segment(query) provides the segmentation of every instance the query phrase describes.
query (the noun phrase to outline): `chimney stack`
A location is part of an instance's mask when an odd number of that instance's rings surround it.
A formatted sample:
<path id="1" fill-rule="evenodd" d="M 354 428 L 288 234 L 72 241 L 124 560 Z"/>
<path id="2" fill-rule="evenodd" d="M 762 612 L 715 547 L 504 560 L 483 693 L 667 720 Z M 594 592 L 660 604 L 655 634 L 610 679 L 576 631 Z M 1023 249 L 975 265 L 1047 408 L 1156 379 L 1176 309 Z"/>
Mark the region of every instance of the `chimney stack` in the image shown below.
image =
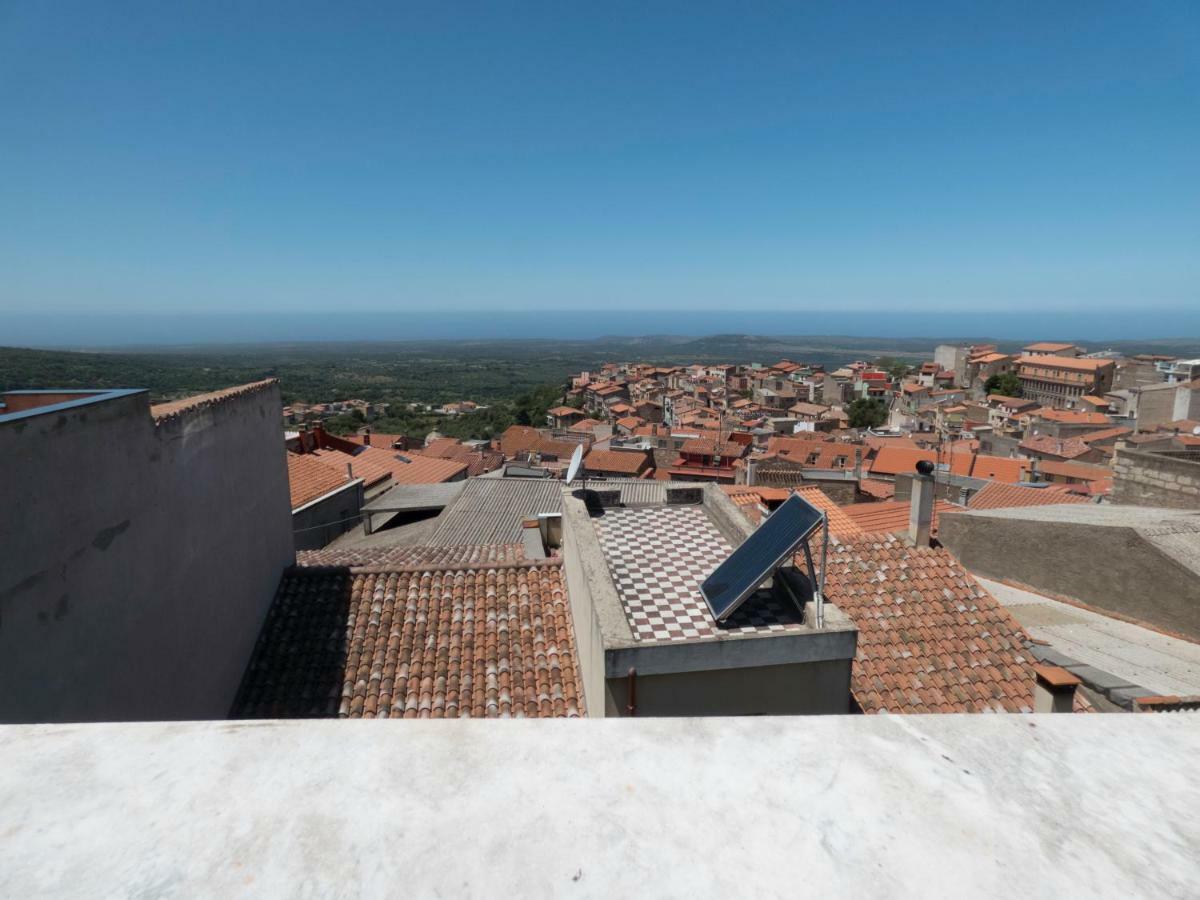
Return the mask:
<path id="1" fill-rule="evenodd" d="M 927 460 L 917 462 L 916 473 L 912 478 L 910 515 L 908 532 L 910 541 L 917 547 L 926 547 L 930 545 L 934 497 L 935 482 L 932 476 L 934 469 L 933 463 Z"/>
<path id="2" fill-rule="evenodd" d="M 370 446 L 370 436 L 371 432 L 369 427 L 365 427 L 362 432 L 362 442 L 364 446 Z"/>
<path id="3" fill-rule="evenodd" d="M 1034 694 L 1034 711 L 1038 713 L 1072 713 L 1074 709 L 1074 698 L 1076 690 L 1081 681 L 1076 675 L 1061 667 L 1043 664 L 1034 664 L 1036 680 Z"/>
<path id="4" fill-rule="evenodd" d="M 525 558 L 530 560 L 545 559 L 548 555 L 545 548 L 538 519 L 525 519 L 522 524 L 522 542 Z"/>
<path id="5" fill-rule="evenodd" d="M 751 486 L 756 483 L 757 467 L 758 463 L 757 459 L 751 456 L 746 459 L 746 484 Z"/>

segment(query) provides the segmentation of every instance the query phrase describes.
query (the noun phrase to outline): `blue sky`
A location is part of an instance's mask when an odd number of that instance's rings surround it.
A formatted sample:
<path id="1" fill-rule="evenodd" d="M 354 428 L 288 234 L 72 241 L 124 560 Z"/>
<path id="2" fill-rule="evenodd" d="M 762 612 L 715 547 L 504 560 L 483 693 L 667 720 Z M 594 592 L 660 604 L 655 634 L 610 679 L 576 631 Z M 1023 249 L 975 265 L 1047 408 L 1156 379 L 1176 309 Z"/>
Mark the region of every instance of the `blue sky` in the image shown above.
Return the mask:
<path id="1" fill-rule="evenodd" d="M 1091 316 L 1190 308 L 1200 297 L 1200 3 L 1173 3 L 587 4 L 77 3 L 0 2 L 0 313 L 232 313 L 443 312 L 466 309 L 772 309 L 1077 311 Z"/>

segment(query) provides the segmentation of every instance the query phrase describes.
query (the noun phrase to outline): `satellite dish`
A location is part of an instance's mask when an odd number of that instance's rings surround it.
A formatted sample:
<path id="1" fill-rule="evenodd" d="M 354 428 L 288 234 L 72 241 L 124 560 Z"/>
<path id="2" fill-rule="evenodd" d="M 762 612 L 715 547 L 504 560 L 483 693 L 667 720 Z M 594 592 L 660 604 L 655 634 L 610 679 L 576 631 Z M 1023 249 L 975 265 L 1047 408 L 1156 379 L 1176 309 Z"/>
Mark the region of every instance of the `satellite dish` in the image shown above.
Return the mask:
<path id="1" fill-rule="evenodd" d="M 566 483 L 570 484 L 578 477 L 583 465 L 583 448 L 581 443 L 574 450 L 568 469 L 566 477 Z"/>

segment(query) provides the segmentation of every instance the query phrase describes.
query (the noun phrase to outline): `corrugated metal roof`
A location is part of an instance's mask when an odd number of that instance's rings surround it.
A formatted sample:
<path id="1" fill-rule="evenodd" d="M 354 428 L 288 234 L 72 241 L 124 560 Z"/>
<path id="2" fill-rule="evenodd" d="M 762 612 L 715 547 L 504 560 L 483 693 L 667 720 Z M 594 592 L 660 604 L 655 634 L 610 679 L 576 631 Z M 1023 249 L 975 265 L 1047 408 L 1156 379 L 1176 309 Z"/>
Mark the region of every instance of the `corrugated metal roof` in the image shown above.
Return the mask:
<path id="1" fill-rule="evenodd" d="M 434 545 L 514 543 L 521 541 L 521 524 L 523 520 L 541 513 L 561 513 L 561 482 L 554 480 L 515 478 L 484 478 L 468 480 L 461 494 L 439 516 L 437 527 L 427 543 Z"/>

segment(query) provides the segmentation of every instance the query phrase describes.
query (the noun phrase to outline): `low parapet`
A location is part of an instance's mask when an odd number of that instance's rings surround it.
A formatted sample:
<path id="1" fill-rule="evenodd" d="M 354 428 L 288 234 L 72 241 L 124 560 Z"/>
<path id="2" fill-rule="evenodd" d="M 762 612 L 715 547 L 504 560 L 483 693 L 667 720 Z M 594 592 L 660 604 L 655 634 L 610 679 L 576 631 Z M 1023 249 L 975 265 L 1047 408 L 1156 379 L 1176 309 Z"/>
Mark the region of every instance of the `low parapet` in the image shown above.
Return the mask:
<path id="1" fill-rule="evenodd" d="M 236 386 L 151 406 L 150 412 L 156 424 L 160 425 L 171 419 L 184 414 L 225 402 L 231 399 L 257 393 L 278 384 L 277 378 L 270 378 L 259 381 Z"/>
<path id="2" fill-rule="evenodd" d="M 0 394 L 0 424 L 15 422 L 37 416 L 53 414 L 80 407 L 147 393 L 146 389 L 51 389 L 47 390 L 15 390 Z"/>

